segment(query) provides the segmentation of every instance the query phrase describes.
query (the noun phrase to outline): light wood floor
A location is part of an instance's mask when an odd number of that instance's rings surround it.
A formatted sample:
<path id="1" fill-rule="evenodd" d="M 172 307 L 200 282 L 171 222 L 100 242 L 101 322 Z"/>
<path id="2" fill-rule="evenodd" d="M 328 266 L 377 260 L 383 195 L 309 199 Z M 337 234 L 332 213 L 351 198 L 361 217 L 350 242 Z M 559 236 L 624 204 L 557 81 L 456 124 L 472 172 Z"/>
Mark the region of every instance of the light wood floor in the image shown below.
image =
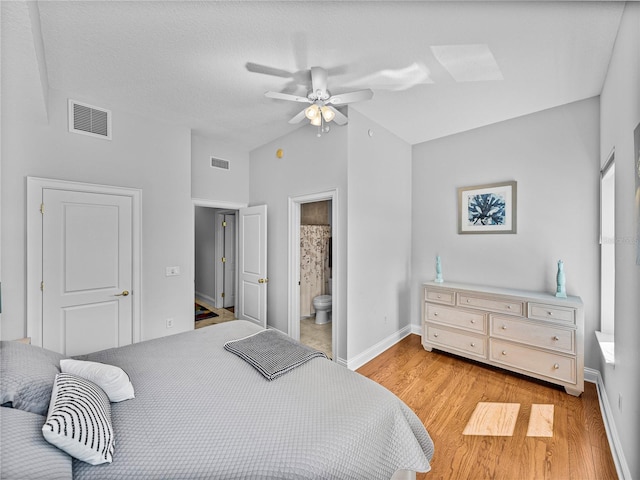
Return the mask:
<path id="1" fill-rule="evenodd" d="M 439 352 L 428 352 L 423 349 L 418 335 L 410 335 L 360 368 L 358 372 L 381 384 L 399 396 L 419 416 L 436 444 L 431 473 L 417 475 L 417 479 L 493 479 L 516 480 L 524 479 L 597 480 L 616 479 L 617 475 L 609 447 L 599 407 L 596 388 L 593 383 L 585 382 L 585 392 L 578 398 L 569 395 L 559 388 Z M 519 403 L 520 407 L 512 436 L 471 436 L 461 434 L 479 402 Z M 526 436 L 532 404 L 554 405 L 553 438 Z"/>

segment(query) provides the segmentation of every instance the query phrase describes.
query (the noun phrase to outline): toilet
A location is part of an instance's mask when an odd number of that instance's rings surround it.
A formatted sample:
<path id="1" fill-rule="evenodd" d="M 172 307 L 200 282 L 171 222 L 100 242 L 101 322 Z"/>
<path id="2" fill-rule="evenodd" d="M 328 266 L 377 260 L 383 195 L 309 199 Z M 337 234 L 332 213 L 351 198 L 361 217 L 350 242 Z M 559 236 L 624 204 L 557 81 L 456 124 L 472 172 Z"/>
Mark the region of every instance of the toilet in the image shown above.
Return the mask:
<path id="1" fill-rule="evenodd" d="M 331 295 L 320 295 L 313 298 L 313 306 L 316 312 L 315 317 L 315 324 L 325 324 L 331 321 L 330 315 L 332 304 L 332 299 Z"/>

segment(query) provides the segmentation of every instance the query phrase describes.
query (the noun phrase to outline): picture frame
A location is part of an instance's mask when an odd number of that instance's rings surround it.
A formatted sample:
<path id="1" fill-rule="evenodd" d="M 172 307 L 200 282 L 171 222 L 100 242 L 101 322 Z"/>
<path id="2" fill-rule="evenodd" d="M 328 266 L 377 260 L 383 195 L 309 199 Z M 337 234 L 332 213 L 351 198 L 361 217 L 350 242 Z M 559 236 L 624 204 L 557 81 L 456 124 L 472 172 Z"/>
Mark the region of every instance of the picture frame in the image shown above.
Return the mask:
<path id="1" fill-rule="evenodd" d="M 508 181 L 504 182 L 464 187 L 458 187 L 458 234 L 517 234 L 517 181 Z"/>

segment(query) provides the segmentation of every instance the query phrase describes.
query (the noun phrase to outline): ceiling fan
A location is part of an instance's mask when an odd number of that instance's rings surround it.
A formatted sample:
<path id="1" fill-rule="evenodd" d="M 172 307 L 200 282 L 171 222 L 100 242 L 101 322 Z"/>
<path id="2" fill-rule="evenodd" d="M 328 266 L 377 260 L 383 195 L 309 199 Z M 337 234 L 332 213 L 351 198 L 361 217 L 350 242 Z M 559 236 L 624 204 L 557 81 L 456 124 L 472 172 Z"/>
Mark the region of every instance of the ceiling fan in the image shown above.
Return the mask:
<path id="1" fill-rule="evenodd" d="M 335 107 L 357 102 L 371 99 L 373 96 L 373 91 L 369 89 L 360 90 L 341 94 L 332 95 L 327 88 L 328 73 L 323 67 L 311 67 L 310 71 L 311 83 L 311 88 L 306 97 L 286 93 L 274 92 L 270 91 L 265 93 L 265 97 L 311 104 L 289 120 L 290 124 L 300 123 L 305 117 L 310 121 L 311 125 L 317 126 L 322 129 L 324 124 L 334 121 L 337 125 L 342 125 L 346 124 L 348 120 L 346 116 Z"/>

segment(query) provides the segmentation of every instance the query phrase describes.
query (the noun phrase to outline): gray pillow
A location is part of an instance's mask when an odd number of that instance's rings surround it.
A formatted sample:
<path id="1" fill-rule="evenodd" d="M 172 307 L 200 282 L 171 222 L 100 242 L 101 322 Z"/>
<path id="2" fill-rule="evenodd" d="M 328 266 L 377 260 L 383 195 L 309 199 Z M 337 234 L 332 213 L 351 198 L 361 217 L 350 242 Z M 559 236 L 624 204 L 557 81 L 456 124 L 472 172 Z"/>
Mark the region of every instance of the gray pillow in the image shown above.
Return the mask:
<path id="1" fill-rule="evenodd" d="M 14 408 L 27 411 L 41 415 L 47 415 L 52 389 L 56 374 L 60 373 L 59 363 L 65 356 L 36 346 L 10 341 L 0 341 L 0 405 L 9 405 Z"/>
<path id="2" fill-rule="evenodd" d="M 0 407 L 0 423 L 2 427 L 0 431 L 0 443 L 2 447 L 0 455 L 0 479 L 21 479 L 28 480 L 32 479 L 67 480 L 72 479 L 72 458 L 45 440 L 41 430 L 46 418 L 42 416 L 21 410 Z"/>

